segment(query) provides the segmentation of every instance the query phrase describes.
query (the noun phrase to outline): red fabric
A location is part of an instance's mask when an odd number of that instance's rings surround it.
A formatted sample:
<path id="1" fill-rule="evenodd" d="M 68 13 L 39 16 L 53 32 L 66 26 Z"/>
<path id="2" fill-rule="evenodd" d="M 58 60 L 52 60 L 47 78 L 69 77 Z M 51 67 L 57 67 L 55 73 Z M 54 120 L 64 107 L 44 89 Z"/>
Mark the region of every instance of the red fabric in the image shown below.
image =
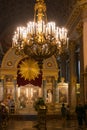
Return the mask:
<path id="1" fill-rule="evenodd" d="M 30 84 L 34 84 L 33 85 L 41 87 L 42 81 L 42 74 L 39 75 L 37 79 L 36 77 L 35 80 L 30 80 L 32 81 L 26 80 L 23 78 L 22 78 L 20 74 L 18 74 L 17 81 L 18 86 L 23 86 L 30 83 Z"/>

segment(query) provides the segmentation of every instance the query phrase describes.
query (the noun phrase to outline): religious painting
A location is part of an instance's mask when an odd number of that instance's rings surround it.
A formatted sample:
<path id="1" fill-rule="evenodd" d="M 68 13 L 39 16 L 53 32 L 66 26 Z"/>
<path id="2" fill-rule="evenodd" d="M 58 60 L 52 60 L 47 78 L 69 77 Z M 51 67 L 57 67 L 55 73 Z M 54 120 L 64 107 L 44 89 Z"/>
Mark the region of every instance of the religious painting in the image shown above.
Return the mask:
<path id="1" fill-rule="evenodd" d="M 47 92 L 47 103 L 52 103 L 53 94 L 52 93 L 52 89 L 48 89 Z"/>
<path id="2" fill-rule="evenodd" d="M 61 84 L 59 87 L 58 85 L 59 98 L 59 103 L 68 103 L 68 84 L 66 83 Z"/>

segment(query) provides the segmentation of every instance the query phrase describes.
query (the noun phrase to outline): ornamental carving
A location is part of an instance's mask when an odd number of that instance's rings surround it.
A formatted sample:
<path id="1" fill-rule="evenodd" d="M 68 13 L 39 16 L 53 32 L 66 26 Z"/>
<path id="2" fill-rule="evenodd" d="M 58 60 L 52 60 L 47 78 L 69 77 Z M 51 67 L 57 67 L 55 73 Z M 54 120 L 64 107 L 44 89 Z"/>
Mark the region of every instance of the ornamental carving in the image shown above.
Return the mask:
<path id="1" fill-rule="evenodd" d="M 85 8 L 86 10 L 87 8 L 87 0 L 78 0 L 76 5 L 75 5 L 70 17 L 69 18 L 68 23 L 67 21 L 67 25 L 66 25 L 69 30 L 70 34 L 73 34 L 71 33 L 74 29 L 74 32 L 76 28 L 77 34 L 78 32 L 80 36 L 82 32 L 82 15 L 85 15 L 83 13 Z M 87 13 L 86 12 L 86 14 L 87 14 Z"/>

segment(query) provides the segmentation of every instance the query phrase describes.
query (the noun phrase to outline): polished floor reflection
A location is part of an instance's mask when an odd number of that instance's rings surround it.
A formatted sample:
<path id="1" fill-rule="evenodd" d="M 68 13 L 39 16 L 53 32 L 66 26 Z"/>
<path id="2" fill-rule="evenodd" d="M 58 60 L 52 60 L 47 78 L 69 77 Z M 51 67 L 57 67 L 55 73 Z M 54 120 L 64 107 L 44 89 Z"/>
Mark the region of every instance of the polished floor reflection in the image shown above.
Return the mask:
<path id="1" fill-rule="evenodd" d="M 46 126 L 43 125 L 39 127 L 36 127 L 36 121 L 29 121 L 31 120 L 27 121 L 21 120 L 23 121 L 17 120 L 11 120 L 13 119 L 9 120 L 8 126 L 5 128 L 2 129 L 9 130 L 80 130 L 80 127 L 79 129 L 78 127 L 77 120 L 71 120 L 67 122 L 66 121 L 64 126 L 63 127 L 61 119 L 54 119 L 46 121 Z M 83 124 L 83 128 L 81 128 L 81 130 L 87 130 L 87 129 Z"/>

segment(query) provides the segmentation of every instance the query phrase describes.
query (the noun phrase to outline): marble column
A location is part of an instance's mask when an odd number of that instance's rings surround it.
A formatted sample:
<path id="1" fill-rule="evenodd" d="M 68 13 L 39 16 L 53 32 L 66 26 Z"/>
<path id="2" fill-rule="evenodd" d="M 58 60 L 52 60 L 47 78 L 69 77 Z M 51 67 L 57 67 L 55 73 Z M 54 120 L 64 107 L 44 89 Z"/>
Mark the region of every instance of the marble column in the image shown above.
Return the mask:
<path id="1" fill-rule="evenodd" d="M 75 42 L 73 41 L 71 41 L 69 48 L 70 46 L 70 79 L 69 92 L 69 102 L 71 105 L 71 107 L 75 107 L 76 105 L 76 72 L 75 67 L 76 69 L 75 60 Z"/>
<path id="2" fill-rule="evenodd" d="M 66 53 L 63 53 L 61 56 L 61 61 L 60 65 L 61 63 L 60 67 L 61 73 L 60 71 L 61 75 L 60 73 L 61 77 L 59 78 L 64 77 L 64 78 L 66 82 L 66 60 L 67 56 Z"/>
<path id="3" fill-rule="evenodd" d="M 47 96 L 46 85 L 46 79 L 43 78 L 42 83 L 42 95 L 44 99 L 45 103 L 46 101 Z"/>
<path id="4" fill-rule="evenodd" d="M 17 99 L 17 90 L 16 85 L 17 87 L 17 80 L 15 75 L 13 80 L 15 81 L 13 81 L 14 87 L 14 100 L 16 103 Z"/>
<path id="5" fill-rule="evenodd" d="M 58 96 L 57 85 L 58 81 L 55 77 L 53 84 L 53 102 L 56 103 L 58 102 Z"/>
<path id="6" fill-rule="evenodd" d="M 4 84 L 4 77 L 1 77 L 1 81 L 2 89 L 2 100 L 4 100 L 6 96 L 6 90 Z"/>
<path id="7" fill-rule="evenodd" d="M 81 82 L 82 80 L 81 85 L 81 100 L 85 102 L 87 102 L 87 2 L 85 2 L 85 5 L 83 7 L 82 17 L 83 21 L 83 49 L 82 47 L 83 51 L 83 70 L 81 70 L 82 75 L 81 76 Z M 83 81 L 83 85 L 82 83 Z"/>

